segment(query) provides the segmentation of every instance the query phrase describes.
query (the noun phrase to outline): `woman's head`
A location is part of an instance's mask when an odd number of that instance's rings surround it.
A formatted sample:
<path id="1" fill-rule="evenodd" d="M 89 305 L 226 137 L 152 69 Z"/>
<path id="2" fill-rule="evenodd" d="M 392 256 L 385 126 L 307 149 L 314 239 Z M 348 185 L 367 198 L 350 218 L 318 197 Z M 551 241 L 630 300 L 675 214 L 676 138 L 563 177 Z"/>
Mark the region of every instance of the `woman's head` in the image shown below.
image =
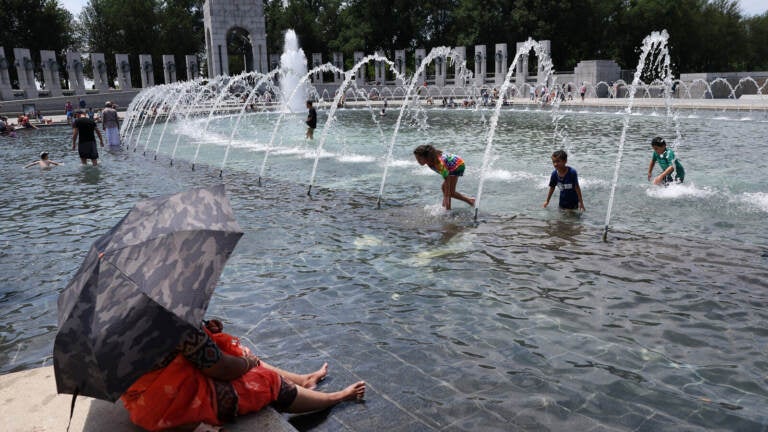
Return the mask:
<path id="1" fill-rule="evenodd" d="M 45 160 L 48 159 L 48 152 L 43 151 L 43 152 L 40 153 L 40 158 L 41 160 Z"/>
<path id="2" fill-rule="evenodd" d="M 440 153 L 440 151 L 436 149 L 431 145 L 421 145 L 415 148 L 413 152 L 416 158 L 420 165 L 427 164 L 436 160 Z"/>

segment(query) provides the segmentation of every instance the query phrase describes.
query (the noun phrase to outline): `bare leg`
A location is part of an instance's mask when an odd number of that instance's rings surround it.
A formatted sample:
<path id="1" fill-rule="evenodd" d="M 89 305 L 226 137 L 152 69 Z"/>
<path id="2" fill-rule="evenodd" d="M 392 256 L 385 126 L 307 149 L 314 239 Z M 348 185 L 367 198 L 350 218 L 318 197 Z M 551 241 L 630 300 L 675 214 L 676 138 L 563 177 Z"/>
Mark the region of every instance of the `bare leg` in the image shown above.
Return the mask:
<path id="1" fill-rule="evenodd" d="M 265 368 L 276 372 L 281 376 L 291 381 L 298 386 L 310 389 L 316 388 L 318 382 L 326 377 L 328 369 L 328 364 L 324 363 L 321 368 L 314 372 L 307 374 L 298 374 L 286 371 L 273 366 L 261 361 L 260 365 Z"/>
<path id="2" fill-rule="evenodd" d="M 460 200 L 470 205 L 470 206 L 474 206 L 475 200 L 475 199 L 464 195 L 458 192 L 454 192 L 453 196 L 452 197 Z"/>
<path id="3" fill-rule="evenodd" d="M 456 191 L 456 187 L 458 180 L 459 176 L 449 176 L 444 182 L 443 187 L 444 197 L 444 207 L 448 210 L 450 210 L 450 199 L 455 198 L 460 200 L 474 207 L 475 200 L 460 193 Z M 447 206 L 445 205 L 447 201 Z"/>
<path id="4" fill-rule="evenodd" d="M 81 164 L 83 165 L 87 165 L 87 159 L 85 158 L 81 158 Z"/>
<path id="5" fill-rule="evenodd" d="M 359 381 L 338 392 L 325 393 L 297 386 L 297 394 L 296 398 L 286 411 L 290 413 L 301 413 L 322 410 L 333 406 L 343 401 L 362 400 L 365 393 L 365 381 Z"/>

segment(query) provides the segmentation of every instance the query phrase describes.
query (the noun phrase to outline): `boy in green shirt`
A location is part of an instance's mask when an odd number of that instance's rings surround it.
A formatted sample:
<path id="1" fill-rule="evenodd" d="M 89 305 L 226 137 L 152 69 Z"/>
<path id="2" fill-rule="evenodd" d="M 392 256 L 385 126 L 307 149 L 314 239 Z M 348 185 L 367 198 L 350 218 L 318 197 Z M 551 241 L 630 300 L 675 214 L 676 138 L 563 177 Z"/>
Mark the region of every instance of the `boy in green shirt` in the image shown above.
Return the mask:
<path id="1" fill-rule="evenodd" d="M 676 157 L 672 149 L 668 149 L 665 140 L 661 137 L 657 136 L 651 141 L 651 145 L 654 151 L 648 170 L 648 180 L 650 181 L 652 177 L 652 173 L 654 166 L 657 162 L 662 170 L 661 174 L 652 179 L 655 185 L 666 185 L 674 181 L 682 183 L 685 176 L 685 172 L 683 166 Z"/>

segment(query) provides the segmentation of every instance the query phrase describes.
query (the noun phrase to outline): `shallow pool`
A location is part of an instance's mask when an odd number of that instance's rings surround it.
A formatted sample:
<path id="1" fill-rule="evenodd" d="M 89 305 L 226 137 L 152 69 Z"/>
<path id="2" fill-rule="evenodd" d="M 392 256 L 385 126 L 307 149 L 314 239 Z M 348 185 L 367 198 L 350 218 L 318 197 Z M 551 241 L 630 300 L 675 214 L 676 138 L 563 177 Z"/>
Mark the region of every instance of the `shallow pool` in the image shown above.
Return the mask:
<path id="1" fill-rule="evenodd" d="M 506 110 L 501 113 L 491 169 L 486 172 L 477 224 L 471 207 L 457 202 L 449 215 L 440 210 L 440 178 L 411 160 L 412 147 L 427 142 L 462 155 L 469 165 L 458 189 L 473 196 L 477 191 L 491 112 L 432 109 L 404 125 L 396 139 L 380 208 L 376 206 L 387 147 L 391 144 L 397 112 L 382 118 L 360 109 L 342 111 L 328 131 L 314 180 L 310 178 L 322 129 L 316 130 L 314 143 L 303 141 L 303 116 L 288 116 L 273 141 L 274 114 L 249 114 L 233 138 L 226 164 L 221 165 L 234 121 L 218 117 L 206 128 L 203 120 L 170 124 L 160 142 L 161 124 L 128 151 L 102 154 L 101 167 L 80 167 L 66 128 L 49 128 L 2 141 L 0 212 L 0 374 L 49 364 L 57 324 L 56 300 L 94 240 L 117 222 L 138 199 L 224 181 L 244 235 L 228 264 L 209 310 L 268 362 L 290 369 L 312 370 L 328 360 L 331 372 L 322 389 L 336 389 L 358 378 L 368 381 L 367 403 L 342 405 L 325 415 L 292 418 L 298 429 L 371 431 L 644 430 L 763 430 L 767 428 L 768 236 L 764 224 L 768 210 L 767 148 L 768 122 L 731 115 L 681 115 L 677 122 L 651 112 L 631 117 L 607 242 L 601 239 L 624 114 L 563 110 L 561 119 L 546 111 Z M 569 153 L 569 163 L 579 171 L 587 211 L 578 217 L 543 208 L 552 151 L 564 147 Z M 671 141 L 679 131 L 681 138 L 675 149 L 689 173 L 682 187 L 652 188 L 646 180 L 651 138 L 658 133 Z M 48 171 L 20 168 L 44 150 L 65 165 Z M 260 186 L 258 181 L 266 148 L 270 150 Z M 189 168 L 200 143 L 195 171 Z"/>

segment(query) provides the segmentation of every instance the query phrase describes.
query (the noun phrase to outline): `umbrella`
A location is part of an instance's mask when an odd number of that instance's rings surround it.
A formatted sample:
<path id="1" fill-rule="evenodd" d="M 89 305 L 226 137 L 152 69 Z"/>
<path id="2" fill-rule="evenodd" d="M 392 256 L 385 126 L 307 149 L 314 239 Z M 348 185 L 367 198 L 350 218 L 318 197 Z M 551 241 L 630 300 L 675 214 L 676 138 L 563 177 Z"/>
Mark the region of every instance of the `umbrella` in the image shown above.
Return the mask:
<path id="1" fill-rule="evenodd" d="M 92 245 L 82 265 L 58 298 L 58 320 L 59 330 L 55 339 L 53 358 L 58 392 L 84 395 L 115 402 L 137 378 L 149 371 L 175 347 L 187 331 L 199 328 L 213 291 L 226 261 L 242 234 L 222 186 L 195 189 L 173 195 L 139 201 L 121 221 Z"/>

